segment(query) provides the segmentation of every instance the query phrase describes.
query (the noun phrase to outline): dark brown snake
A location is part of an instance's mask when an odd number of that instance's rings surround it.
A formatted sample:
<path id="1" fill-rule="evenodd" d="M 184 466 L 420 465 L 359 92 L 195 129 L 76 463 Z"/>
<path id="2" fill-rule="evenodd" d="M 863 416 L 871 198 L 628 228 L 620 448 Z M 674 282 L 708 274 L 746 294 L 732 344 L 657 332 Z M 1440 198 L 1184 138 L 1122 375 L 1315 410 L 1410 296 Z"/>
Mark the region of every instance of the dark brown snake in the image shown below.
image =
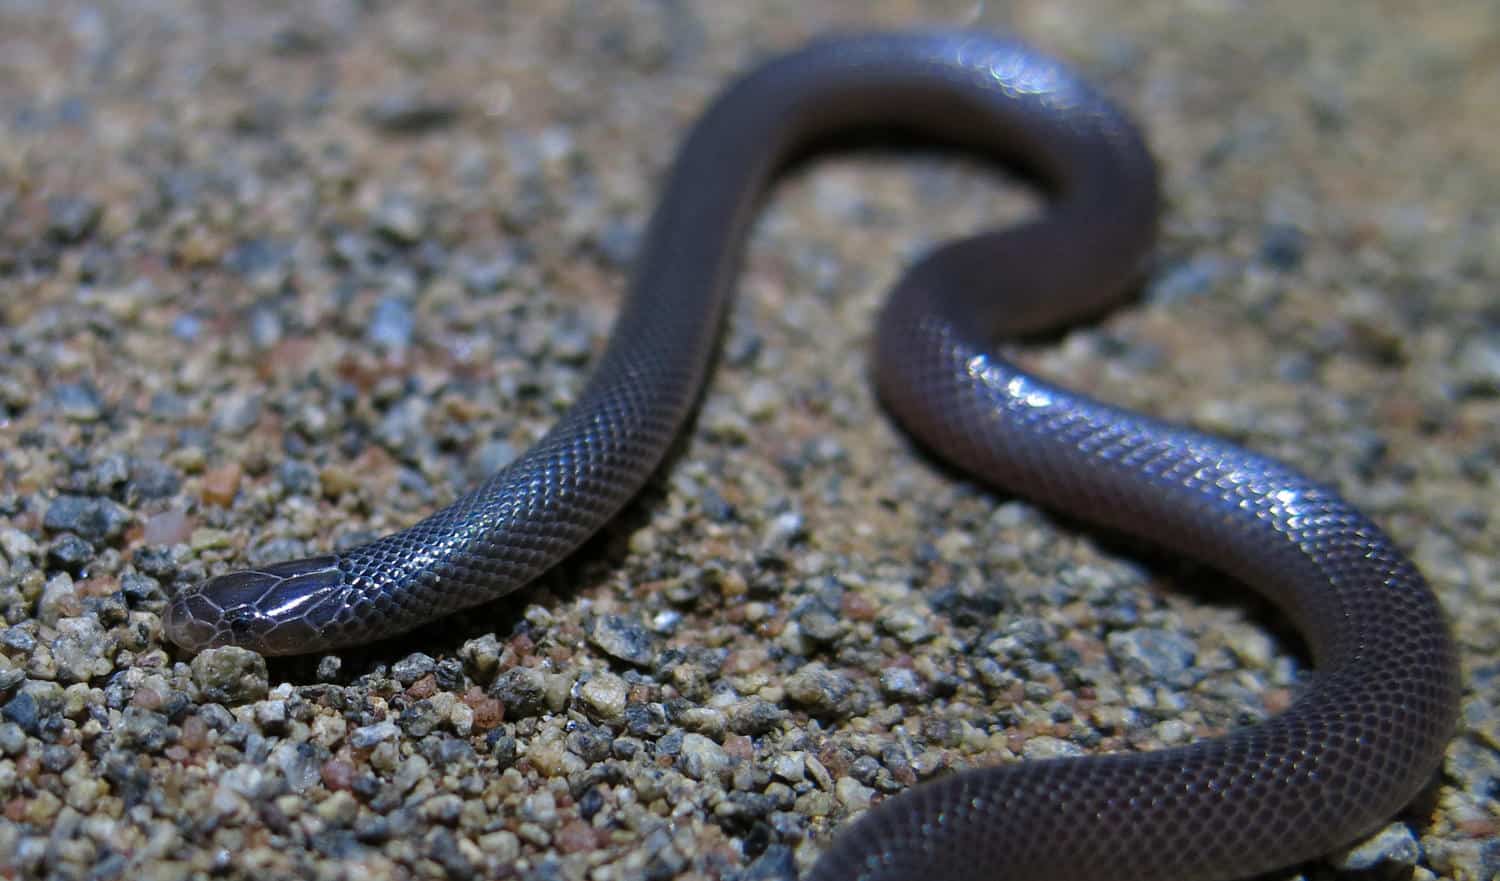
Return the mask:
<path id="1" fill-rule="evenodd" d="M 1155 752 L 1027 762 L 955 773 L 885 800 L 840 835 L 810 873 L 813 879 L 1170 879 L 1184 881 L 1242 877 L 1327 853 L 1390 819 L 1432 776 L 1455 724 L 1458 690 L 1455 654 L 1439 604 L 1419 573 L 1376 526 L 1328 488 L 1277 462 L 1208 436 L 1099 403 L 1026 374 L 993 353 L 997 337 L 1051 328 L 1117 300 L 1137 278 L 1155 235 L 1159 198 L 1155 166 L 1136 129 L 1121 112 L 1060 64 L 1022 45 L 972 33 L 905 33 L 829 38 L 769 62 L 734 83 L 699 120 L 677 159 L 606 351 L 578 401 L 540 442 L 481 486 L 414 526 L 346 552 L 222 575 L 174 598 L 165 617 L 167 636 L 187 649 L 235 643 L 268 654 L 315 652 L 377 640 L 520 588 L 590 537 L 638 492 L 682 429 L 705 377 L 756 202 L 787 160 L 841 133 L 888 126 L 1002 160 L 1039 182 L 1050 202 L 1038 220 L 944 244 L 909 269 L 880 316 L 873 362 L 882 401 L 925 447 L 993 485 L 1081 519 L 1147 539 L 1212 565 L 1268 596 L 1304 634 L 1317 671 L 1287 711 L 1218 739 Z"/>

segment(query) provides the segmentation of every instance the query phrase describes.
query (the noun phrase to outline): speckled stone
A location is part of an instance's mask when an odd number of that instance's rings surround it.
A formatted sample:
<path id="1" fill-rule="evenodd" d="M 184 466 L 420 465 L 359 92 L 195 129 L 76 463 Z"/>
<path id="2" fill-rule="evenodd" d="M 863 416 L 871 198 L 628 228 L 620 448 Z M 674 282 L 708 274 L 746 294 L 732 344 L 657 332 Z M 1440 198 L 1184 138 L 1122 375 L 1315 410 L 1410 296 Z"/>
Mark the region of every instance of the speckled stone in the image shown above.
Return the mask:
<path id="1" fill-rule="evenodd" d="M 265 659 L 256 653 L 232 646 L 207 650 L 194 657 L 191 662 L 192 680 L 204 700 L 222 703 L 238 704 L 261 699 L 268 693 L 269 680 Z"/>

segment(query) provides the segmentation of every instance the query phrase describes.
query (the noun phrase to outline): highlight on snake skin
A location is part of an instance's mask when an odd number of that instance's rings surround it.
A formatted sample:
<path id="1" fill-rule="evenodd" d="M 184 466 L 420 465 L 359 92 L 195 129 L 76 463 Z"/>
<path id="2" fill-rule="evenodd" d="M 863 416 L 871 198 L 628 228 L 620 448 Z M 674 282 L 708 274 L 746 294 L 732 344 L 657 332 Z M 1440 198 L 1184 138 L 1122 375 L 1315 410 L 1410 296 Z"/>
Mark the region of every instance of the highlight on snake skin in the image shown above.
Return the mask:
<path id="1" fill-rule="evenodd" d="M 610 339 L 583 394 L 542 440 L 480 486 L 414 526 L 349 551 L 221 575 L 174 598 L 164 619 L 168 637 L 188 650 L 233 643 L 267 654 L 320 652 L 378 640 L 523 587 L 593 534 L 639 491 L 687 422 L 710 364 L 745 235 L 759 198 L 788 160 L 841 134 L 893 127 L 1000 161 L 1036 182 L 1048 201 L 1038 219 L 943 244 L 908 269 L 879 316 L 870 362 L 884 406 L 926 450 L 986 483 L 1087 523 L 1137 536 L 1217 568 L 1275 602 L 1304 636 L 1317 671 L 1290 709 L 1223 737 L 1160 751 L 1022 762 L 953 773 L 885 800 L 838 834 L 809 877 L 832 879 L 1169 879 L 1185 881 L 1246 877 L 1327 853 L 1379 827 L 1430 781 L 1454 727 L 1458 693 L 1455 654 L 1439 604 L 1420 574 L 1380 529 L 1327 487 L 1291 468 L 1218 439 L 1107 405 L 1032 376 L 995 354 L 996 339 L 1058 327 L 1120 299 L 1138 279 L 1155 237 L 1160 198 L 1156 168 L 1138 130 L 1122 112 L 1063 65 L 1019 43 L 972 33 L 895 33 L 828 38 L 768 62 L 729 86 L 693 126 L 672 169 Z"/>

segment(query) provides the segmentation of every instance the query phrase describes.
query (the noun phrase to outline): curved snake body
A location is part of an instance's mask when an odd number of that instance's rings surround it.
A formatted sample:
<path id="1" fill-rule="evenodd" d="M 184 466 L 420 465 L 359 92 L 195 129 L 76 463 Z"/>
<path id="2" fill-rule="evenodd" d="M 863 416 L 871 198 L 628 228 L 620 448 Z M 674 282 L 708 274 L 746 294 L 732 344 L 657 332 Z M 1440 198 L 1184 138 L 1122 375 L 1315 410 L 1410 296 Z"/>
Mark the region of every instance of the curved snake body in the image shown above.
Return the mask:
<path id="1" fill-rule="evenodd" d="M 826 39 L 765 64 L 729 87 L 693 128 L 670 176 L 609 344 L 580 399 L 539 443 L 476 489 L 410 528 L 342 553 L 223 575 L 174 598 L 165 618 L 168 637 L 189 649 L 234 642 L 268 654 L 323 651 L 379 639 L 519 588 L 579 546 L 638 492 L 681 430 L 703 383 L 756 201 L 788 159 L 840 133 L 891 126 L 1005 161 L 1038 181 L 1050 199 L 1037 220 L 942 245 L 908 271 L 879 318 L 874 363 L 880 396 L 906 429 L 932 451 L 986 481 L 1082 519 L 1148 539 L 1213 565 L 1269 596 L 1304 634 L 1317 668 L 1310 685 L 1286 712 L 1221 738 L 1157 752 L 1027 762 L 955 773 L 886 800 L 841 834 L 810 875 L 815 879 L 1202 880 L 1245 876 L 1325 853 L 1387 820 L 1431 777 L 1455 722 L 1457 695 L 1455 654 L 1437 602 L 1419 574 L 1379 529 L 1329 489 L 1276 462 L 1217 439 L 1115 408 L 1041 381 L 996 356 L 992 342 L 1003 334 L 1036 332 L 1110 304 L 1135 280 L 1154 238 L 1159 195 L 1154 165 L 1136 130 L 1118 110 L 1061 65 L 1019 44 L 974 34 L 924 33 Z"/>

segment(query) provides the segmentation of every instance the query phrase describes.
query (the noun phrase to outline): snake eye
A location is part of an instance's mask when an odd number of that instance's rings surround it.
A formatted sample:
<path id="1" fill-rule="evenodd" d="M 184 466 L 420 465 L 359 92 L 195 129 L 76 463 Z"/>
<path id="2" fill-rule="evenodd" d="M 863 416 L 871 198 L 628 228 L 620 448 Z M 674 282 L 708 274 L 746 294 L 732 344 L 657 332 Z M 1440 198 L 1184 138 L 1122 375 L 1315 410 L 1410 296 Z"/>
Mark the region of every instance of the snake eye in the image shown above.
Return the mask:
<path id="1" fill-rule="evenodd" d="M 264 618 L 256 612 L 254 608 L 246 605 L 241 605 L 229 609 L 224 612 L 221 619 L 230 636 L 230 642 L 239 642 L 248 637 L 256 635 L 258 630 L 264 629 Z"/>

